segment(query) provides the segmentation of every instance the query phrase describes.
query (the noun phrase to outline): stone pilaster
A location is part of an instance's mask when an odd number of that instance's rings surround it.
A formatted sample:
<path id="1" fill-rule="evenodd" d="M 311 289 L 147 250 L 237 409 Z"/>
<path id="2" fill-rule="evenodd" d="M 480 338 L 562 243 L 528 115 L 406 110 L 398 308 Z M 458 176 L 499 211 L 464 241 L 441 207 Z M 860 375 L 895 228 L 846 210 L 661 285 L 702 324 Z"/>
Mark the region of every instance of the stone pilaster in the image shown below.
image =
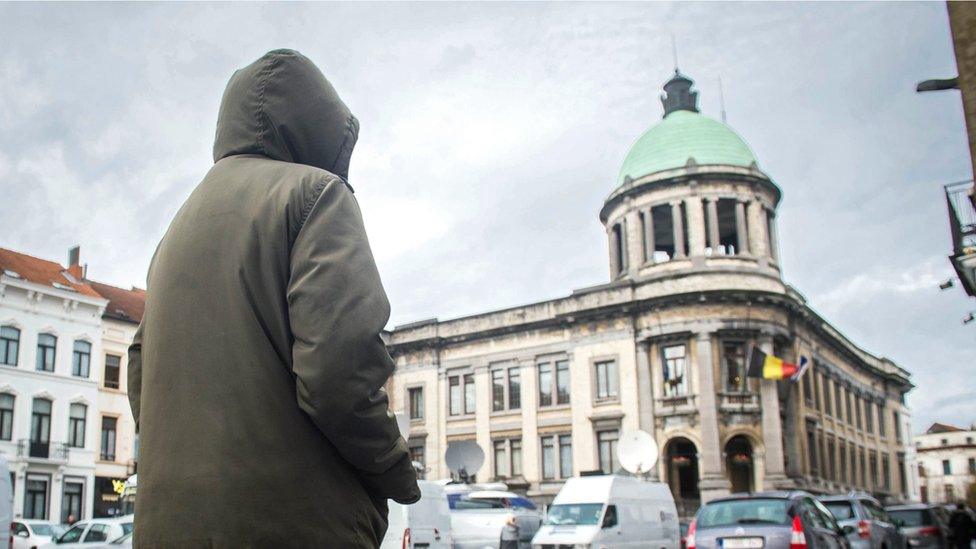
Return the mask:
<path id="1" fill-rule="evenodd" d="M 720 240 L 718 223 L 717 202 L 717 198 L 707 198 L 708 232 L 708 246 L 712 248 L 713 253 L 717 253 Z"/>
<path id="2" fill-rule="evenodd" d="M 761 402 L 765 468 L 764 475 L 764 485 L 766 489 L 779 488 L 787 479 L 785 472 L 784 452 L 782 442 L 782 430 L 777 383 L 775 380 L 761 379 L 760 384 L 760 396 Z M 758 341 L 758 346 L 761 351 L 769 355 L 773 353 L 772 337 L 767 335 L 761 335 Z"/>
<path id="3" fill-rule="evenodd" d="M 653 402 L 651 370 L 649 360 L 649 344 L 645 341 L 639 341 L 636 346 L 636 357 L 638 392 L 638 408 L 639 428 L 653 435 L 654 429 Z"/>
<path id="4" fill-rule="evenodd" d="M 676 201 L 671 203 L 672 212 L 673 238 L 675 253 L 675 258 L 682 258 L 686 256 L 684 233 L 684 225 L 681 213 L 681 201 Z"/>
<path id="5" fill-rule="evenodd" d="M 621 270 L 621 262 L 623 258 L 618 253 L 618 248 L 615 241 L 615 236 L 612 224 L 608 231 L 608 243 L 611 275 L 611 279 L 615 279 L 619 274 Z"/>
<path id="6" fill-rule="evenodd" d="M 647 257 L 648 262 L 652 262 L 655 245 L 653 223 L 653 219 L 651 209 L 646 209 L 644 212 L 644 235 Z"/>
<path id="7" fill-rule="evenodd" d="M 485 462 L 476 474 L 479 481 L 486 480 L 493 477 L 492 462 L 492 445 L 490 429 L 491 399 L 491 384 L 487 365 L 475 367 L 474 376 L 475 387 L 476 433 L 476 440 L 478 444 L 485 453 Z"/>
<path id="8" fill-rule="evenodd" d="M 685 206 L 688 224 L 689 245 L 690 249 L 688 253 L 691 257 L 699 256 L 703 256 L 705 252 L 706 242 L 704 215 L 701 197 L 695 196 L 685 198 Z"/>
<path id="9" fill-rule="evenodd" d="M 766 234 L 765 212 L 762 204 L 757 198 L 748 203 L 747 209 L 747 213 L 749 220 L 749 249 L 753 255 L 762 257 L 768 255 L 768 238 Z"/>
<path id="10" fill-rule="evenodd" d="M 743 201 L 737 199 L 735 207 L 736 221 L 737 241 L 736 245 L 738 254 L 750 253 L 750 248 L 746 217 L 745 204 Z"/>
<path id="11" fill-rule="evenodd" d="M 522 427 L 523 477 L 537 486 L 541 478 L 539 449 L 537 410 L 538 390 L 534 357 L 520 359 Z"/>
<path id="12" fill-rule="evenodd" d="M 626 245 L 626 252 L 628 255 L 627 268 L 632 277 L 637 273 L 644 261 L 643 254 L 643 247 L 641 225 L 639 213 L 637 210 L 631 210 L 626 215 L 625 231 Z"/>
<path id="13" fill-rule="evenodd" d="M 699 450 L 700 460 L 700 481 L 699 485 L 702 504 L 719 497 L 729 495 L 731 486 L 723 471 L 722 456 L 722 449 L 720 445 L 714 379 L 714 373 L 711 334 L 706 331 L 696 335 L 696 359 L 698 374 L 698 402 L 701 428 L 702 446 Z"/>

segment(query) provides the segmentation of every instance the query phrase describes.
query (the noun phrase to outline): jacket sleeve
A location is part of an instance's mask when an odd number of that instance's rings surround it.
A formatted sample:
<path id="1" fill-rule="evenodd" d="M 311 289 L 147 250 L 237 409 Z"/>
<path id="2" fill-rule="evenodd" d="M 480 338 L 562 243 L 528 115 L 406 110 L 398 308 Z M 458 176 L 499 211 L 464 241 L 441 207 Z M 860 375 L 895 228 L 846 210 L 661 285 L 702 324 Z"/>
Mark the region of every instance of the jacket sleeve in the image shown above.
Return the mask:
<path id="1" fill-rule="evenodd" d="M 142 340 L 144 325 L 143 321 L 139 326 L 129 347 L 128 352 L 127 377 L 128 377 L 127 386 L 128 397 L 132 413 L 136 426 L 137 434 L 139 430 L 140 409 L 141 397 L 142 365 L 141 353 L 142 347 Z"/>
<path id="2" fill-rule="evenodd" d="M 412 503 L 420 497 L 416 476 L 404 441 L 388 408 L 388 398 L 383 386 L 393 372 L 393 362 L 380 335 L 389 317 L 390 308 L 368 243 L 357 201 L 341 179 L 327 181 L 308 213 L 291 249 L 291 270 L 287 294 L 290 325 L 294 338 L 292 353 L 298 403 L 344 458 L 358 470 L 361 481 L 373 497 L 393 499 L 401 503 Z"/>

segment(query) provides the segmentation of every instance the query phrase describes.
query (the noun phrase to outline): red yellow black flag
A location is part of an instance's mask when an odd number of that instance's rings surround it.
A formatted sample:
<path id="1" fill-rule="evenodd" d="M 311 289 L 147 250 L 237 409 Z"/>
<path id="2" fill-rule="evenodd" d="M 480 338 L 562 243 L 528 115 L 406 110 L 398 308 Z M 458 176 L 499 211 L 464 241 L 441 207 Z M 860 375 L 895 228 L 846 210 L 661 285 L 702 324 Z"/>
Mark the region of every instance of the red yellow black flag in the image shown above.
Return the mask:
<path id="1" fill-rule="evenodd" d="M 787 379 L 794 381 L 801 377 L 806 368 L 807 361 L 806 357 L 800 357 L 800 364 L 798 365 L 786 362 L 780 358 L 766 354 L 754 346 L 751 351 L 747 373 L 747 377 L 752 377 L 777 380 Z"/>

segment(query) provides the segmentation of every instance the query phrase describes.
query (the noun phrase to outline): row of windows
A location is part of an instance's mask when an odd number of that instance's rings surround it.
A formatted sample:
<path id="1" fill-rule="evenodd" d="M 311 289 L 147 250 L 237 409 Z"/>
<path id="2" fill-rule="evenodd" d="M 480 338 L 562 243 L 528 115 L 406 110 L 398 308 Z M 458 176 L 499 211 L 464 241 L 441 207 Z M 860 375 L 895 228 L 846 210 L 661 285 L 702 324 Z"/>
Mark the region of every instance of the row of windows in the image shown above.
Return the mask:
<path id="1" fill-rule="evenodd" d="M 50 445 L 50 436 L 53 402 L 45 398 L 34 398 L 32 402 L 29 443 L 31 455 L 43 452 L 45 458 Z M 87 423 L 88 406 L 81 403 L 71 403 L 69 408 L 68 425 L 68 437 L 66 443 L 69 447 L 84 448 Z M 100 460 L 115 461 L 117 425 L 117 418 L 109 416 L 102 416 L 100 451 Z M 0 440 L 9 441 L 13 439 L 14 414 L 16 397 L 8 393 L 0 393 Z"/>
<path id="2" fill-rule="evenodd" d="M 43 474 L 28 473 L 25 480 L 23 519 L 48 519 L 49 507 L 50 476 Z M 85 483 L 83 478 L 65 477 L 62 486 L 61 513 L 60 523 L 65 524 L 69 523 L 69 516 L 79 520 L 83 515 L 84 507 L 83 508 Z M 16 536 L 21 530 L 26 530 L 22 523 L 16 521 L 11 524 L 12 534 Z M 12 485 L 15 480 L 11 474 Z"/>
<path id="3" fill-rule="evenodd" d="M 539 440 L 541 475 L 543 480 L 567 479 L 573 476 L 572 434 L 542 435 Z M 522 438 L 495 439 L 492 444 L 493 470 L 495 479 L 505 479 L 521 477 L 523 473 Z M 617 443 L 619 439 L 619 430 L 614 429 L 597 431 L 596 436 L 599 469 L 609 475 L 620 469 L 617 453 Z M 420 464 L 422 470 L 425 465 L 425 447 L 422 442 L 409 445 L 411 460 Z"/>
<path id="4" fill-rule="evenodd" d="M 543 407 L 570 404 L 570 369 L 568 360 L 540 361 L 536 366 L 536 371 L 538 386 L 538 406 Z M 490 374 L 491 384 L 492 411 L 521 410 L 522 398 L 521 369 L 517 366 L 493 369 Z M 476 398 L 474 374 L 466 373 L 448 376 L 448 411 L 451 416 L 475 414 Z M 594 362 L 595 397 L 599 400 L 619 398 L 619 374 L 617 362 L 611 359 Z M 424 395 L 422 387 L 409 387 L 408 391 L 408 409 L 410 419 L 424 419 Z"/>
<path id="5" fill-rule="evenodd" d="M 13 326 L 0 326 L 0 365 L 18 367 L 21 331 Z M 37 350 L 35 364 L 35 370 L 45 372 L 54 372 L 57 353 L 57 337 L 49 333 L 40 333 L 37 339 Z M 83 340 L 75 340 L 73 344 L 71 375 L 78 377 L 86 378 L 90 377 L 91 352 L 92 344 Z M 119 388 L 121 356 L 105 355 L 104 386 L 108 388 Z"/>
<path id="6" fill-rule="evenodd" d="M 819 477 L 828 480 L 861 487 L 869 490 L 879 488 L 886 491 L 890 490 L 890 456 L 884 453 L 879 454 L 876 450 L 869 450 L 840 439 L 815 431 L 813 426 L 808 424 L 807 437 L 807 449 L 811 476 Z M 902 480 L 902 490 L 905 490 L 905 465 L 903 460 L 899 458 L 899 474 Z"/>
<path id="7" fill-rule="evenodd" d="M 858 429 L 875 434 L 877 422 L 877 434 L 886 437 L 885 407 L 883 403 L 877 404 L 872 400 L 859 397 L 852 388 L 832 379 L 812 367 L 803 377 L 802 384 L 805 402 L 812 408 Z M 902 437 L 899 413 L 895 410 L 892 414 L 894 421 L 896 439 L 900 442 Z"/>
<path id="8" fill-rule="evenodd" d="M 688 214 L 686 203 L 682 201 L 674 204 L 659 204 L 638 213 L 640 227 L 628 227 L 625 219 L 615 224 L 611 227 L 611 259 L 615 275 L 628 270 L 627 230 L 639 230 L 641 246 L 639 258 L 646 263 L 660 263 L 687 256 L 690 250 Z M 701 215 L 704 223 L 705 255 L 734 255 L 749 252 L 748 236 L 750 232 L 749 221 L 745 211 L 745 204 L 733 198 L 703 199 Z M 773 212 L 765 209 L 766 227 L 770 242 L 770 254 L 774 254 L 775 245 L 772 241 Z"/>
<path id="9" fill-rule="evenodd" d="M 947 476 L 949 475 L 958 474 L 958 471 L 954 474 L 951 460 L 947 459 L 941 461 L 942 474 Z M 967 465 L 967 474 L 972 475 L 976 475 L 976 458 L 968 458 Z M 920 476 L 925 477 L 927 474 L 923 463 L 919 463 L 919 470 Z"/>

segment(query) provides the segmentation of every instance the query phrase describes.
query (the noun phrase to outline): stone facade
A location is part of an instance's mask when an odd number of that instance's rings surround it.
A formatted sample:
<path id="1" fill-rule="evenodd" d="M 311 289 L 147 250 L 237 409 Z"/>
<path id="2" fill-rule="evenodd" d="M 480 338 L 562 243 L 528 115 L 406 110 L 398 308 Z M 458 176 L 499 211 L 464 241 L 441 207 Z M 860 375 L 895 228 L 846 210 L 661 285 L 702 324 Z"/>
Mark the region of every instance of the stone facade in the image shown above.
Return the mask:
<path id="1" fill-rule="evenodd" d="M 609 237 L 611 282 L 575 291 L 568 297 L 446 321 L 430 320 L 397 327 L 387 336 L 397 366 L 389 387 L 393 407 L 412 416 L 409 445 L 432 479 L 450 475 L 441 457 L 451 440 L 476 440 L 487 456 L 476 477 L 479 481 L 502 480 L 545 504 L 555 495 L 566 477 L 593 470 L 616 471 L 616 441 L 622 432 L 641 429 L 654 434 L 662 455 L 650 477 L 670 483 L 683 514 L 692 514 L 701 502 L 734 491 L 798 487 L 821 493 L 862 488 L 890 500 L 911 499 L 918 489 L 913 483 L 908 423 L 910 414 L 903 397 L 912 387 L 907 371 L 856 346 L 808 306 L 802 296 L 782 280 L 778 263 L 775 211 L 782 193 L 756 165 L 698 165 L 693 157 L 683 166 L 625 180 L 606 200 L 599 214 Z M 793 362 L 807 356 L 812 364 L 800 382 L 751 379 L 744 374 L 753 347 Z"/>
<path id="2" fill-rule="evenodd" d="M 976 481 L 976 426 L 965 429 L 949 425 L 935 423 L 923 434 L 917 435 L 914 440 L 918 459 L 918 467 L 921 484 L 921 500 L 925 502 L 951 504 L 967 499 L 967 492 Z"/>

